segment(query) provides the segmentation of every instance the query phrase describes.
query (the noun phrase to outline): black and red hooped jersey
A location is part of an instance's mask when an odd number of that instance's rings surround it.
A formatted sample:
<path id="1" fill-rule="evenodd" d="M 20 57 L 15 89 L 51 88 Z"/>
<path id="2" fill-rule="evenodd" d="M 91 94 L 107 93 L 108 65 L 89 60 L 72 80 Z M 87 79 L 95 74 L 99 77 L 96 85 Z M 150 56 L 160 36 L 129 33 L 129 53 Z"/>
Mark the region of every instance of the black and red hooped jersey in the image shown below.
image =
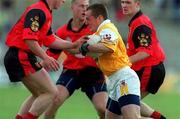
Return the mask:
<path id="1" fill-rule="evenodd" d="M 131 56 L 135 54 L 140 51 L 142 51 L 147 53 L 151 56 L 135 63 L 133 63 L 132 67 L 134 70 L 138 70 L 143 67 L 146 66 L 150 66 L 159 64 L 159 63 L 164 61 L 165 57 L 165 54 L 161 46 L 160 45 L 159 40 L 158 40 L 155 28 L 152 23 L 151 20 L 140 11 L 131 19 L 131 20 L 129 24 L 128 44 L 127 47 L 128 55 Z"/>
<path id="2" fill-rule="evenodd" d="M 31 52 L 27 45 L 25 44 L 24 40 L 28 39 L 29 40 L 36 40 L 39 44 L 40 46 L 44 45 L 47 46 L 51 44 L 55 39 L 51 29 L 52 19 L 52 15 L 48 5 L 45 0 L 40 0 L 40 1 L 36 3 L 29 6 L 22 15 L 18 21 L 7 35 L 6 44 L 10 47 L 15 47 L 26 51 Z"/>

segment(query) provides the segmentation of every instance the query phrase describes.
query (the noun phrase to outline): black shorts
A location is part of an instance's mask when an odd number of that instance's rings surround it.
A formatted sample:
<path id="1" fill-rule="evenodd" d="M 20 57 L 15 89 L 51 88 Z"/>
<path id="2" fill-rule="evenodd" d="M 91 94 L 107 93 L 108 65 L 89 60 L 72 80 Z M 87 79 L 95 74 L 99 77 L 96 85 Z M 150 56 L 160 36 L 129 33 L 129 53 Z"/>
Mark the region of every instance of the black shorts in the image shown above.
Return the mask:
<path id="1" fill-rule="evenodd" d="M 121 109 L 122 107 L 127 105 L 132 104 L 139 106 L 140 106 L 140 97 L 136 95 L 130 94 L 120 97 L 118 101 L 112 100 L 109 96 L 108 101 L 106 107 L 106 109 L 115 114 L 120 115 L 121 115 Z"/>
<path id="2" fill-rule="evenodd" d="M 68 90 L 70 95 L 72 95 L 75 90 L 81 88 L 82 91 L 86 93 L 86 94 L 91 100 L 95 93 L 100 92 L 107 91 L 105 80 L 105 78 L 102 72 L 99 68 L 93 67 L 88 67 L 81 70 L 75 70 L 63 69 L 62 73 L 57 81 L 56 85 L 61 85 L 65 86 Z"/>
<path id="3" fill-rule="evenodd" d="M 17 82 L 22 80 L 22 78 L 41 69 L 41 68 L 38 67 L 34 64 L 37 63 L 37 59 L 33 54 L 25 52 L 24 51 L 14 47 L 10 47 L 6 54 L 4 58 L 4 64 L 8 75 L 11 82 Z"/>
<path id="4" fill-rule="evenodd" d="M 157 65 L 146 67 L 144 67 L 138 71 L 136 71 L 137 74 L 140 80 L 141 84 L 141 91 L 144 92 L 146 91 L 147 92 L 154 94 L 158 91 L 163 82 L 165 78 L 165 68 L 163 63 L 160 63 Z"/>

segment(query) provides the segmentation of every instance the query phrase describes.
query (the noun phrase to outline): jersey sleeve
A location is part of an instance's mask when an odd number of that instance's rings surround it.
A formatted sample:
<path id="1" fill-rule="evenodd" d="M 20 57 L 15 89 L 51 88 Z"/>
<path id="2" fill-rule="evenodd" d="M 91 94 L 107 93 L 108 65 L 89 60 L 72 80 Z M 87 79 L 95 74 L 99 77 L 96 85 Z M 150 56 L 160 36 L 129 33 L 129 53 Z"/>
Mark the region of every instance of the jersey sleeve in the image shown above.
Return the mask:
<path id="1" fill-rule="evenodd" d="M 51 48 L 48 48 L 46 51 L 47 54 L 52 57 L 56 59 L 58 59 L 58 58 L 60 55 L 62 51 L 62 50 L 55 49 Z M 56 35 L 61 38 L 64 39 L 65 37 L 64 32 L 64 28 L 66 27 L 63 26 L 59 28 L 58 28 L 55 34 Z M 52 30 L 47 33 L 50 35 L 49 37 L 51 40 L 52 38 L 50 34 L 52 33 Z"/>
<path id="2" fill-rule="evenodd" d="M 51 57 L 52 57 L 57 60 L 59 57 L 62 51 L 63 50 L 58 50 L 50 48 L 46 50 L 46 53 Z"/>
<path id="3" fill-rule="evenodd" d="M 43 44 L 47 47 L 55 41 L 56 39 L 53 32 L 51 26 L 46 35 L 46 39 L 43 40 Z"/>
<path id="4" fill-rule="evenodd" d="M 100 42 L 104 44 L 105 46 L 113 50 L 114 51 L 115 51 L 117 43 L 118 36 L 117 35 L 117 34 L 110 29 L 104 29 L 100 32 L 100 36 L 102 40 Z"/>
<path id="5" fill-rule="evenodd" d="M 136 49 L 137 52 L 142 51 L 147 53 L 151 55 L 152 53 L 152 31 L 149 27 L 145 25 L 140 25 L 142 26 L 137 27 L 134 31 L 132 36 L 134 45 Z"/>
<path id="6" fill-rule="evenodd" d="M 38 40 L 39 38 L 38 39 L 39 35 L 39 31 L 45 22 L 46 21 L 46 17 L 44 12 L 42 10 L 38 9 L 33 9 L 31 10 L 26 14 L 24 23 L 23 38 L 24 39 L 34 40 Z"/>

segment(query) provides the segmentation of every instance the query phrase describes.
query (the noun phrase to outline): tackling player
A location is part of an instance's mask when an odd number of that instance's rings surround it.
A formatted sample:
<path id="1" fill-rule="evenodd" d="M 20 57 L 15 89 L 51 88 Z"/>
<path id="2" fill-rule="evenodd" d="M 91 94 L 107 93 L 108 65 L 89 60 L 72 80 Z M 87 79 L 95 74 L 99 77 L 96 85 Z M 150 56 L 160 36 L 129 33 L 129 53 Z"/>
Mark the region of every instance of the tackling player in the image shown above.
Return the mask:
<path id="1" fill-rule="evenodd" d="M 31 95 L 25 100 L 20 109 L 15 119 L 37 119 L 41 115 L 56 96 L 57 94 L 57 90 L 56 86 L 52 82 L 48 73 L 44 68 L 55 71 L 59 69 L 59 65 L 55 59 L 47 55 L 41 47 L 43 45 L 57 49 L 67 49 L 76 47 L 79 43 L 78 42 L 74 43 L 68 42 L 69 41 L 64 41 L 53 34 L 51 30 L 52 16 L 52 10 L 60 7 L 66 0 L 39 0 L 38 2 L 31 5 L 26 9 L 18 21 L 13 27 L 7 36 L 6 43 L 9 48 L 5 56 L 4 60 L 4 64 L 10 80 L 11 82 L 15 82 L 22 81 L 25 87 L 30 91 Z M 36 56 L 42 59 L 42 64 L 38 63 Z"/>
<path id="2" fill-rule="evenodd" d="M 84 92 L 91 101 L 98 113 L 100 117 L 100 119 L 105 119 L 105 110 L 107 99 L 106 86 L 104 74 L 102 72 L 97 66 L 95 61 L 90 57 L 85 57 L 79 54 L 74 55 L 69 53 L 70 52 L 65 52 L 68 58 L 64 61 L 63 66 L 64 68 L 56 84 L 57 84 L 58 90 L 59 90 L 58 101 L 57 100 L 49 107 L 44 116 L 45 119 L 54 119 L 57 111 L 60 106 L 78 89 L 81 88 L 82 92 Z M 85 14 L 86 10 L 89 5 L 89 0 L 72 0 L 71 4 L 71 8 L 73 16 L 73 18 L 69 20 L 69 22 L 58 29 L 56 33 L 60 38 L 72 41 L 73 42 L 77 41 L 81 36 L 92 34 L 92 33 L 89 28 L 86 24 L 86 18 Z M 57 52 L 59 51 L 52 49 L 50 49 L 47 51 L 49 55 L 56 58 L 59 56 L 60 52 Z"/>

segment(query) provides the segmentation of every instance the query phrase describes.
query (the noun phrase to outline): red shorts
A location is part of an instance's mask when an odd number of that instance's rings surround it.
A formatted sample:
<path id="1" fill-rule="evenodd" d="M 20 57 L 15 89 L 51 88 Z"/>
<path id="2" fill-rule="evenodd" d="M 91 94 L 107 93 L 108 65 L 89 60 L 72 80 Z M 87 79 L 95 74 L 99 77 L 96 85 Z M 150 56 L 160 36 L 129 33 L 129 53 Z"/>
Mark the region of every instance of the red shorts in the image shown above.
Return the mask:
<path id="1" fill-rule="evenodd" d="M 9 76 L 10 81 L 13 82 L 17 82 L 22 80 L 22 78 L 30 74 L 30 73 L 34 73 L 39 70 L 42 68 L 40 68 L 35 65 L 37 62 L 37 58 L 33 54 L 25 52 L 25 51 L 19 49 L 14 47 L 10 47 L 5 56 L 4 60 L 4 64 L 7 72 Z"/>
<path id="2" fill-rule="evenodd" d="M 137 70 L 136 72 L 139 77 L 141 84 L 141 92 L 148 92 L 154 94 L 156 93 L 162 84 L 164 80 L 165 76 L 165 68 L 163 63 L 162 62 L 157 65 L 146 67 L 141 68 L 138 72 Z"/>

